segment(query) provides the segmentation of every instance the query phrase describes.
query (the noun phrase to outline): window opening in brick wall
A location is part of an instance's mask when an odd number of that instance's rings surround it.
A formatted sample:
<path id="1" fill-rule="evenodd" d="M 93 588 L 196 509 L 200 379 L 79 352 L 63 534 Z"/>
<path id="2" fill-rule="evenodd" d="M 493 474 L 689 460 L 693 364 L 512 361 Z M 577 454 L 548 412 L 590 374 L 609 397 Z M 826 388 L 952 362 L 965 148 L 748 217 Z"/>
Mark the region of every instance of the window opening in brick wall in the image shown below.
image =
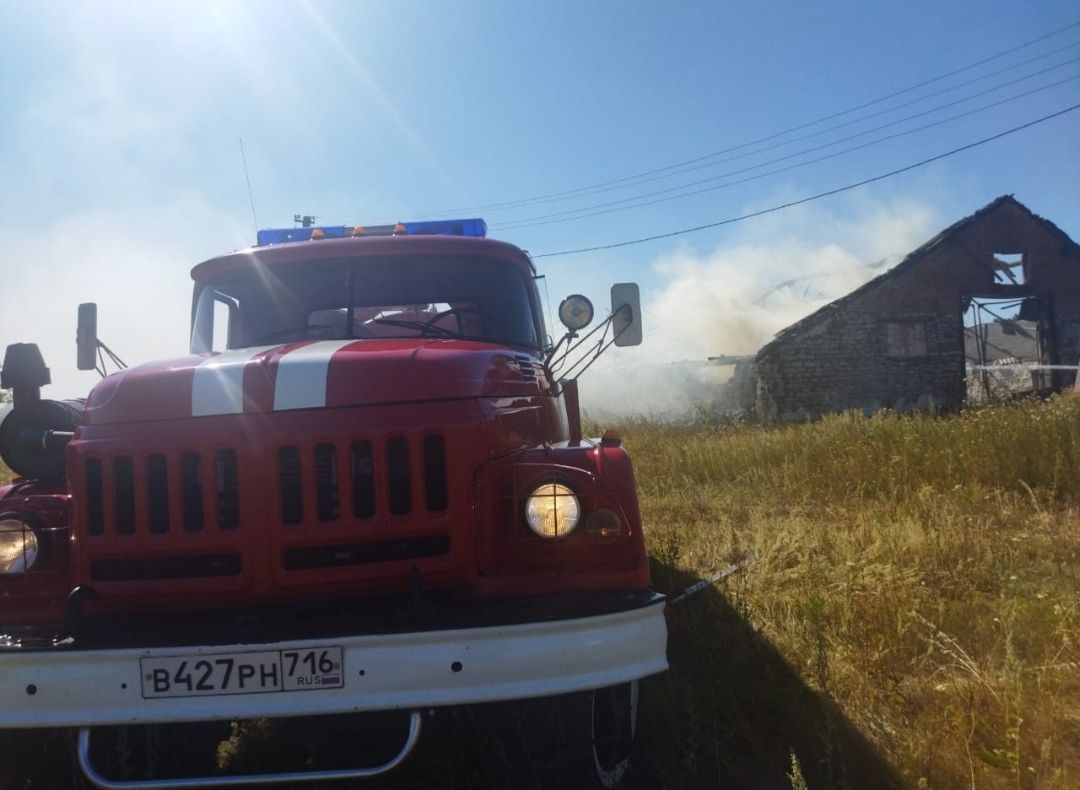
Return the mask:
<path id="1" fill-rule="evenodd" d="M 1024 261 L 1024 255 L 1020 253 L 1003 253 L 999 252 L 992 254 L 995 268 L 995 283 L 1009 285 L 1022 285 L 1026 281 Z"/>
<path id="2" fill-rule="evenodd" d="M 887 322 L 885 326 L 886 332 L 886 356 L 900 358 L 924 357 L 928 355 L 926 323 L 917 321 L 902 321 L 898 322 Z"/>

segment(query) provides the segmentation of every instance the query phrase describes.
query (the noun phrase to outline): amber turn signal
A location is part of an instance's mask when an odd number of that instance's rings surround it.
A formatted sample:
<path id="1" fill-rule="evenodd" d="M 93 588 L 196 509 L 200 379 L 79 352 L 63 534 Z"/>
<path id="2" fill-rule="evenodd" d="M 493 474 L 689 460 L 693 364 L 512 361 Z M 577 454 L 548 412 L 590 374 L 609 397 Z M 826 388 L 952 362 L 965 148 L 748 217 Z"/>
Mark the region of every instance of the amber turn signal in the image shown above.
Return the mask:
<path id="1" fill-rule="evenodd" d="M 601 445 L 605 447 L 618 447 L 622 445 L 621 437 L 617 431 L 613 429 L 607 429 L 604 433 L 601 439 Z"/>
<path id="2" fill-rule="evenodd" d="M 621 535 L 621 520 L 616 512 L 608 509 L 601 508 L 594 511 L 588 518 L 585 525 L 585 531 L 592 539 L 599 543 L 611 543 Z"/>

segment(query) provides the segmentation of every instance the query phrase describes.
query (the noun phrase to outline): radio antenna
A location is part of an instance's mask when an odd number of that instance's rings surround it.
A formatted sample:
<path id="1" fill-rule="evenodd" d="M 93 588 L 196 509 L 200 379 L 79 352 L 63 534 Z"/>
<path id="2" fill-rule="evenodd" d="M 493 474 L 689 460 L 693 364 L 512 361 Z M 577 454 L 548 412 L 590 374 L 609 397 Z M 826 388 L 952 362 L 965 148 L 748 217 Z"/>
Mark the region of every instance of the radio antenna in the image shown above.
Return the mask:
<path id="1" fill-rule="evenodd" d="M 247 187 L 255 232 L 258 234 L 258 224 L 256 216 L 255 205 L 253 195 L 242 138 L 239 138 L 240 149 L 244 170 Z"/>

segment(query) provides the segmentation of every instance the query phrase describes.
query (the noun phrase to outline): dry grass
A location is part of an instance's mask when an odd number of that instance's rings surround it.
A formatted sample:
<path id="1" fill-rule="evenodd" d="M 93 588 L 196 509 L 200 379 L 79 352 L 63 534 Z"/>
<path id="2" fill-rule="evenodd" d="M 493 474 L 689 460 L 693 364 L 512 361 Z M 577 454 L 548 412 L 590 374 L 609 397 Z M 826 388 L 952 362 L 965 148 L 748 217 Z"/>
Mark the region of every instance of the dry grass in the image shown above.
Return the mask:
<path id="1" fill-rule="evenodd" d="M 741 710 L 779 694 L 770 676 L 730 677 L 757 657 L 739 656 L 747 641 L 761 640 L 752 650 L 777 651 L 814 696 L 802 702 L 818 731 L 812 743 L 772 744 L 779 770 L 791 773 L 794 758 L 825 785 L 859 787 L 844 771 L 860 771 L 837 733 L 850 725 L 874 745 L 905 786 L 933 788 L 1076 788 L 1080 781 L 1080 402 L 1059 398 L 1045 404 L 1032 402 L 984 408 L 949 418 L 837 416 L 809 425 L 773 429 L 708 425 L 669 426 L 639 420 L 620 426 L 635 462 L 651 552 L 659 561 L 656 583 L 674 590 L 688 574 L 704 574 L 735 557 L 753 554 L 753 567 L 727 583 L 726 596 L 691 603 L 671 616 L 672 669 L 655 701 L 653 751 L 662 787 L 712 787 L 719 777 L 752 777 L 753 767 L 727 747 L 737 742 L 746 754 L 774 736 L 779 722 Z"/>

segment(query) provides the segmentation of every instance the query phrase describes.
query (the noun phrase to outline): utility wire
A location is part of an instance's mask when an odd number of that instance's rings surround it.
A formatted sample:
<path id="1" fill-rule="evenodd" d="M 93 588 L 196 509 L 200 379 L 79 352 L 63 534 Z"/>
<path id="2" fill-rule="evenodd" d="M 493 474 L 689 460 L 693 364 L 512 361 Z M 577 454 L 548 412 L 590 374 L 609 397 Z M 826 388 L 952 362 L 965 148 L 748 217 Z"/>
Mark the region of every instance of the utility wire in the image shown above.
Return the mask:
<path id="1" fill-rule="evenodd" d="M 612 249 L 664 239 L 722 226 L 769 214 L 845 192 L 898 175 L 997 140 L 1080 109 L 1079 103 L 1053 113 L 976 141 L 888 172 L 800 199 L 757 211 L 705 224 L 659 234 L 607 244 L 532 255 L 534 259 L 553 257 Z"/>
<path id="2" fill-rule="evenodd" d="M 916 127 L 880 137 L 865 143 L 752 176 L 690 191 L 685 190 L 758 169 L 830 147 L 963 102 L 968 99 L 956 101 L 929 111 L 891 122 L 842 138 L 757 164 L 684 184 L 613 201 L 492 225 L 493 230 L 510 230 L 583 219 L 675 200 L 746 183 L 818 163 L 885 142 L 949 123 L 1080 79 L 1080 75 L 1076 75 L 1032 89 L 968 111 Z M 651 199 L 661 195 L 668 196 Z"/>
<path id="3" fill-rule="evenodd" d="M 457 212 L 507 208 L 547 199 L 574 195 L 580 192 L 621 183 L 683 167 L 784 136 L 876 105 L 927 86 L 967 72 L 1071 30 L 1080 27 L 1080 20 L 1072 23 L 967 65 L 852 107 L 799 124 L 765 136 L 710 153 L 669 165 L 614 179 L 572 189 L 526 198 L 487 204 L 462 207 L 431 213 Z"/>
<path id="4" fill-rule="evenodd" d="M 558 202 L 624 189 L 714 167 L 720 164 L 735 161 L 787 146 L 876 118 L 970 85 L 1060 53 L 1080 46 L 1078 41 L 1047 54 L 914 99 L 904 103 L 757 149 L 659 174 L 634 180 L 630 182 L 583 191 L 573 197 L 539 199 L 511 208 L 522 208 L 529 205 Z M 971 95 L 916 114 L 910 115 L 870 129 L 860 133 L 865 134 L 957 105 L 1077 62 L 1078 58 L 1074 58 L 1000 84 Z M 847 137 L 833 142 L 843 142 L 853 137 Z"/>
<path id="5" fill-rule="evenodd" d="M 418 212 L 424 215 L 446 215 L 450 213 L 514 208 L 602 191 L 609 187 L 617 189 L 619 185 L 657 179 L 647 177 L 671 171 L 689 172 L 695 168 L 683 171 L 686 166 L 698 164 L 725 154 L 751 147 L 876 105 L 927 86 L 964 73 L 1080 27 L 1080 20 L 1052 31 L 964 66 L 844 110 L 793 126 L 759 138 L 670 165 L 580 187 L 536 196 L 494 203 Z M 1076 46 L 1076 42 L 1066 46 L 960 84 L 866 116 L 863 120 L 877 116 L 973 83 L 1028 64 Z M 355 214 L 325 215 L 332 219 L 348 218 Z"/>

